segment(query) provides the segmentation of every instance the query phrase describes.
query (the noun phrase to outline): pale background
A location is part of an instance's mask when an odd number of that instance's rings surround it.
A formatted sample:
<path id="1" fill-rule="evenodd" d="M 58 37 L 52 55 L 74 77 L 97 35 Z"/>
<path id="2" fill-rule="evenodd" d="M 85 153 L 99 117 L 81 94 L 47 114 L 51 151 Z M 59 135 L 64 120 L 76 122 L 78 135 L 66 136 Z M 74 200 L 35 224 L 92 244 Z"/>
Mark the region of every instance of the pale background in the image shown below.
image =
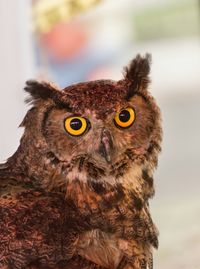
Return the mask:
<path id="1" fill-rule="evenodd" d="M 0 0 L 0 141 L 0 161 L 4 162 L 17 148 L 22 131 L 18 127 L 27 109 L 23 101 L 25 96 L 22 90 L 27 79 L 41 77 L 50 79 L 62 86 L 81 80 L 100 78 L 120 79 L 122 67 L 138 53 L 151 52 L 153 57 L 152 74 L 152 92 L 161 107 L 164 131 L 163 151 L 159 160 L 159 167 L 155 175 L 156 195 L 151 204 L 152 212 L 155 221 L 160 231 L 160 248 L 155 254 L 155 269 L 200 269 L 200 111 L 200 6 L 198 1 L 192 1 L 120 0 L 105 0 L 82 14 L 78 14 L 72 20 L 89 32 L 89 39 L 88 46 L 79 59 L 72 58 L 67 62 L 66 71 L 66 77 L 62 69 L 62 64 L 56 63 L 56 71 L 51 69 L 49 59 L 47 54 L 34 37 L 30 11 L 31 2 L 27 0 Z M 88 70 L 87 74 L 82 72 L 86 69 Z"/>

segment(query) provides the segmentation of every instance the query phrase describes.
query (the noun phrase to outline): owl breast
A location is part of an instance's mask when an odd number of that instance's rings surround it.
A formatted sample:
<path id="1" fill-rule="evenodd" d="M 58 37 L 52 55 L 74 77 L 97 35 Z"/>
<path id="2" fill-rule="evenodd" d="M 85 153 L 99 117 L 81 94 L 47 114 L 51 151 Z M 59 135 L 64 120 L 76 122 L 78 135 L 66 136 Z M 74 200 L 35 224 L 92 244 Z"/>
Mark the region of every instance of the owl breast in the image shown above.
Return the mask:
<path id="1" fill-rule="evenodd" d="M 122 249 L 126 247 L 127 243 L 126 241 L 122 240 L 117 240 L 113 235 L 106 233 L 103 232 L 98 229 L 96 229 L 91 231 L 83 233 L 80 237 L 80 239 L 78 245 L 78 254 L 87 259 L 103 267 L 108 268 L 117 268 L 117 267 L 121 260 L 123 256 L 123 251 Z"/>

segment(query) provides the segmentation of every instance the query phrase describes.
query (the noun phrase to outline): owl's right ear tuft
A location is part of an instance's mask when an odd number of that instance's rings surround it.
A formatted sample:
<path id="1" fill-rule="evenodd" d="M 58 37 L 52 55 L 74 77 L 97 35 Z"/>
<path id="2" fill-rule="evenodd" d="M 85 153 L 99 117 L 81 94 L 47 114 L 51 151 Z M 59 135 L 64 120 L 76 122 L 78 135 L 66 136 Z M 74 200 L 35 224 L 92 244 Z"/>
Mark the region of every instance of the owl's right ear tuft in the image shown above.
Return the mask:
<path id="1" fill-rule="evenodd" d="M 48 99 L 52 100 L 57 107 L 66 109 L 71 112 L 71 108 L 68 102 L 65 97 L 62 90 L 60 90 L 57 86 L 52 83 L 48 82 L 41 82 L 34 80 L 28 80 L 24 89 L 26 92 L 30 94 L 30 96 L 24 101 L 27 103 L 34 103 L 35 101 L 42 100 L 48 100 Z"/>
<path id="2" fill-rule="evenodd" d="M 41 82 L 34 80 L 28 80 L 24 89 L 27 92 L 31 95 L 31 98 L 26 99 L 26 102 L 30 102 L 32 100 L 44 99 L 45 100 L 51 98 L 49 99 L 54 99 L 55 97 L 60 91 L 52 84 L 48 82 Z"/>

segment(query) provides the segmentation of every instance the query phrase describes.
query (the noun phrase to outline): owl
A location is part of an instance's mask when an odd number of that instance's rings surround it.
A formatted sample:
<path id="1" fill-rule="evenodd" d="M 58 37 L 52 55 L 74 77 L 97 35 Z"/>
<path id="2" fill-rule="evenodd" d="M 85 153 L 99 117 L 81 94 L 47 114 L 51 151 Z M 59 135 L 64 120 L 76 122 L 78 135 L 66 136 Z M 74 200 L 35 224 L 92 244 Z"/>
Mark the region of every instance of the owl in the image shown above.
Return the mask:
<path id="1" fill-rule="evenodd" d="M 149 208 L 149 200 L 154 194 L 153 172 L 157 166 L 158 155 L 161 149 L 162 132 L 160 115 L 160 111 L 154 99 L 148 91 L 150 80 L 149 76 L 151 60 L 150 54 L 143 56 L 137 55 L 124 70 L 124 76 L 120 81 L 100 80 L 80 83 L 69 86 L 62 90 L 49 82 L 27 81 L 25 90 L 29 95 L 27 101 L 31 106 L 20 126 L 25 129 L 16 153 L 0 166 L 0 269 L 57 269 L 61 268 L 70 269 L 153 269 L 152 251 L 158 247 L 158 231 L 152 220 Z"/>

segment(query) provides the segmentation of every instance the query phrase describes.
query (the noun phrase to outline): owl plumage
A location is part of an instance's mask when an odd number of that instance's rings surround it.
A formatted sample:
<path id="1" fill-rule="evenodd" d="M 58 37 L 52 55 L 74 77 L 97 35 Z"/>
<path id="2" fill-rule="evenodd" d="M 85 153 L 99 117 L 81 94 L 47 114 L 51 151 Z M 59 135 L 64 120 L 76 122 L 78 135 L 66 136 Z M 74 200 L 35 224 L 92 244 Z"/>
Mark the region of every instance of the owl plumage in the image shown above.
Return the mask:
<path id="1" fill-rule="evenodd" d="M 154 99 L 148 91 L 150 66 L 150 54 L 143 57 L 137 56 L 124 71 L 124 78 L 119 81 L 102 80 L 80 83 L 67 87 L 62 91 L 52 84 L 46 82 L 28 81 L 24 90 L 31 96 L 27 100 L 32 106 L 26 115 L 21 125 L 25 130 L 16 153 L 4 164 L 0 165 L 0 268 L 7 269 L 27 269 L 36 268 L 95 269 L 99 268 L 120 269 L 144 269 L 153 267 L 152 249 L 158 247 L 158 233 L 150 215 L 148 201 L 154 194 L 153 173 L 157 165 L 157 160 L 161 147 L 162 132 L 159 109 Z"/>

